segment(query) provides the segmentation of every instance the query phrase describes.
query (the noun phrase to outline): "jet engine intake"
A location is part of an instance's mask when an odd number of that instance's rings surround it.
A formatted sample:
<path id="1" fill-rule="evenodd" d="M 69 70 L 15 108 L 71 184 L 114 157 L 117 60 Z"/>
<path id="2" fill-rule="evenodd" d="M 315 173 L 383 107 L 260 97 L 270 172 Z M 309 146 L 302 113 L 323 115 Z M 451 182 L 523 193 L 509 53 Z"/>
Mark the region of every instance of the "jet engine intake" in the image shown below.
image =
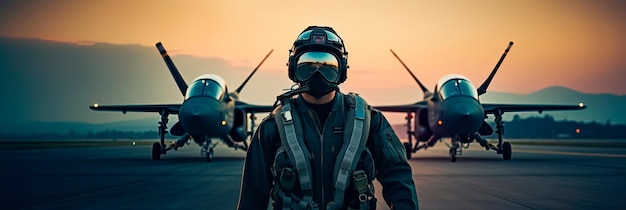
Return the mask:
<path id="1" fill-rule="evenodd" d="M 174 136 L 183 136 L 186 132 L 182 126 L 180 122 L 176 122 L 172 128 L 170 130 L 170 134 Z"/>
<path id="2" fill-rule="evenodd" d="M 478 131 L 479 134 L 483 136 L 487 136 L 493 134 L 494 131 L 492 127 L 485 121 L 484 120 L 481 126 Z"/>
<path id="3" fill-rule="evenodd" d="M 426 109 L 421 109 L 416 112 L 415 124 L 414 133 L 415 138 L 420 142 L 424 142 L 428 141 L 433 134 L 428 125 L 428 114 Z"/>
<path id="4" fill-rule="evenodd" d="M 248 135 L 247 128 L 247 115 L 244 111 L 239 109 L 235 109 L 234 114 L 234 120 L 233 127 L 229 134 L 229 135 L 232 139 L 235 142 L 240 142 L 245 141 Z"/>
<path id="5" fill-rule="evenodd" d="M 236 126 L 238 127 L 233 127 L 229 135 L 231 136 L 233 141 L 238 142 L 240 142 L 245 141 L 248 135 L 248 133 L 246 130 L 245 126 Z"/>

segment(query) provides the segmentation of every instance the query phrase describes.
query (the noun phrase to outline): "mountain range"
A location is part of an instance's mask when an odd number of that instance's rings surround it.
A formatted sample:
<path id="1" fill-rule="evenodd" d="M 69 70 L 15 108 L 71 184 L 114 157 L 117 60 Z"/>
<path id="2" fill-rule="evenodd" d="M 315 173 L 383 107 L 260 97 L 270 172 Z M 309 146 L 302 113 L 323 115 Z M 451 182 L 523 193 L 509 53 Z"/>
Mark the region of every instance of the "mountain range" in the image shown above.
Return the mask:
<path id="1" fill-rule="evenodd" d="M 121 129 L 141 131 L 156 130 L 159 115 L 155 113 L 138 113 L 96 112 L 87 107 L 96 102 L 103 104 L 135 104 L 180 103 L 183 98 L 155 47 L 135 45 L 118 45 L 103 43 L 66 43 L 34 39 L 0 38 L 0 94 L 5 97 L 0 105 L 0 126 L 7 132 L 19 133 L 37 131 L 53 131 L 66 134 L 71 128 L 76 132 L 94 132 L 105 129 Z M 493 91 L 489 91 L 480 98 L 483 103 L 565 104 L 577 104 L 582 101 L 589 107 L 582 111 L 564 111 L 544 112 L 559 120 L 591 121 L 604 122 L 609 121 L 614 124 L 626 124 L 626 97 L 612 94 L 591 94 L 578 92 L 566 87 L 554 86 L 528 94 L 516 94 Z M 187 82 L 200 75 L 207 73 L 213 73 L 222 76 L 232 88 L 236 88 L 252 70 L 258 61 L 251 61 L 248 66 L 236 65 L 224 59 L 212 57 L 199 57 L 187 55 L 172 55 L 173 59 Z M 242 92 L 241 99 L 246 102 L 256 104 L 273 104 L 276 95 L 293 84 L 286 76 L 284 69 L 265 69 L 261 67 L 260 71 L 251 79 Z M 381 105 L 413 103 L 406 98 L 421 98 L 419 90 L 417 86 L 383 89 L 365 89 L 357 91 L 373 105 L 381 101 L 386 101 Z M 510 120 L 516 115 L 523 117 L 540 115 L 533 111 L 532 113 L 505 113 L 504 120 Z M 404 115 L 390 113 L 388 119 L 393 124 L 404 123 Z M 170 126 L 177 120 L 177 116 L 170 116 Z M 407 93 L 405 95 L 388 93 Z"/>
<path id="2" fill-rule="evenodd" d="M 546 88 L 530 94 L 517 94 L 498 92 L 489 92 L 480 97 L 482 103 L 509 103 L 532 104 L 574 104 L 583 103 L 588 107 L 584 110 L 576 111 L 547 111 L 542 114 L 550 114 L 557 120 L 563 120 L 586 121 L 584 122 L 594 121 L 603 123 L 608 121 L 614 124 L 626 124 L 626 112 L 623 107 L 626 107 L 626 96 L 620 96 L 612 94 L 589 94 L 583 93 L 561 86 L 555 86 Z M 504 120 L 508 120 L 512 119 L 514 115 L 518 115 L 523 118 L 540 115 L 536 112 L 524 112 L 522 113 L 505 113 L 503 116 Z"/>

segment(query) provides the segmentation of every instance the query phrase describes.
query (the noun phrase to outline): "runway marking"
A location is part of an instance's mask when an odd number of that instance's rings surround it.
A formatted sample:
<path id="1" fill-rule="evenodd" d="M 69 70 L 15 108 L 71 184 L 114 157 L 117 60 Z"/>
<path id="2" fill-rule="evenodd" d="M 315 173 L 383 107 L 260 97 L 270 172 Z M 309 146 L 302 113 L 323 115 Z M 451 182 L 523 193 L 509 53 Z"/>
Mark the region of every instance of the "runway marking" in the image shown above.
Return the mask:
<path id="1" fill-rule="evenodd" d="M 619 157 L 626 158 L 626 154 L 612 154 L 592 153 L 571 152 L 553 151 L 537 150 L 533 150 L 517 149 L 519 150 L 514 150 L 513 153 L 518 152 L 527 153 L 544 154 L 563 155 L 584 156 L 605 157 Z"/>

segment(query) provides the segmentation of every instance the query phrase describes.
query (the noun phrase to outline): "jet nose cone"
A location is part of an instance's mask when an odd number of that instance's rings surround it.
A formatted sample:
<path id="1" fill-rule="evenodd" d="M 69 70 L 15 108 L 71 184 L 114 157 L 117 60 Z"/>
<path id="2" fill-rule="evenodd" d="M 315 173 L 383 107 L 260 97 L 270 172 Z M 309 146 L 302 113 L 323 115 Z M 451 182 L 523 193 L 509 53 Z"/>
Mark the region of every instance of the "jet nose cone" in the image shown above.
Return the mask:
<path id="1" fill-rule="evenodd" d="M 484 118 L 484 112 L 481 105 L 476 101 L 472 99 L 468 98 L 461 98 L 451 101 L 449 101 L 454 103 L 447 103 L 448 106 L 444 114 L 444 121 L 447 125 L 449 130 L 456 134 L 464 134 L 476 132 L 481 125 Z"/>
<path id="2" fill-rule="evenodd" d="M 184 102 L 179 111 L 179 120 L 184 130 L 194 136 L 206 135 L 213 136 L 219 136 L 223 135 L 220 128 L 221 124 L 225 119 L 225 114 L 222 107 L 222 104 L 218 101 L 214 99 L 206 97 L 193 97 Z"/>
<path id="3" fill-rule="evenodd" d="M 471 104 L 467 103 L 462 103 L 464 104 L 458 104 L 454 106 L 452 110 L 450 110 L 450 114 L 454 115 L 454 116 L 458 117 L 458 119 L 465 121 L 471 120 L 472 117 L 477 115 L 479 112 L 477 108 Z"/>
<path id="4" fill-rule="evenodd" d="M 206 106 L 206 104 L 198 103 L 186 103 L 184 106 L 185 111 L 182 111 L 187 115 L 193 119 L 200 119 L 205 116 L 211 115 L 210 106 Z"/>

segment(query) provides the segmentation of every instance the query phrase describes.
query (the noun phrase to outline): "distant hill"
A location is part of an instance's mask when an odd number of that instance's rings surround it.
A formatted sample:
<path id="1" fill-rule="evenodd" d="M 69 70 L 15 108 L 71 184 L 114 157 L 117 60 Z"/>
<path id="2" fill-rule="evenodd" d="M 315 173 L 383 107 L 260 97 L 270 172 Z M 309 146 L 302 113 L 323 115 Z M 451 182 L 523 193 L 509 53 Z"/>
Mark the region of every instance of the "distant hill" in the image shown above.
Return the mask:
<path id="1" fill-rule="evenodd" d="M 35 130 L 58 130 L 64 132 L 67 127 L 76 127 L 76 131 L 101 123 L 151 119 L 144 123 L 147 128 L 155 129 L 159 116 L 155 113 L 139 113 L 97 112 L 88 108 L 92 103 L 109 104 L 134 104 L 181 103 L 183 98 L 165 65 L 154 46 L 126 45 L 116 45 L 103 43 L 83 44 L 64 43 L 34 39 L 0 38 L 0 94 L 4 97 L 0 107 L 0 125 L 4 125 L 3 129 L 10 131 Z M 581 93 L 564 87 L 552 87 L 529 94 L 514 94 L 490 91 L 481 97 L 482 102 L 488 103 L 576 104 L 582 101 L 589 107 L 584 111 L 556 111 L 543 113 L 552 115 L 556 120 L 596 121 L 601 122 L 609 121 L 614 124 L 626 124 L 626 96 Z M 231 90 L 235 88 L 244 80 L 257 63 L 246 66 L 234 65 L 223 59 L 212 57 L 198 57 L 186 55 L 174 55 L 173 59 L 187 82 L 202 74 L 213 73 L 223 76 Z M 286 76 L 284 71 L 271 71 L 262 68 L 250 81 L 242 92 L 241 99 L 250 103 L 272 105 L 277 94 L 292 84 Z M 360 90 L 350 90 L 360 93 L 373 105 L 406 104 L 395 101 L 405 101 L 415 98 L 420 92 L 417 87 L 407 90 L 406 88 L 382 89 L 371 86 Z M 511 120 L 515 114 L 524 117 L 541 115 L 534 113 L 504 113 L 504 120 Z M 402 114 L 388 114 L 391 124 L 404 123 Z M 68 122 L 85 122 L 96 123 L 80 126 Z M 382 104 L 374 99 L 385 96 L 386 102 Z M 177 116 L 170 116 L 170 123 L 176 122 Z"/>
<path id="2" fill-rule="evenodd" d="M 481 103 L 509 103 L 532 104 L 576 104 L 583 102 L 588 108 L 578 111 L 547 111 L 542 114 L 550 114 L 557 120 L 591 121 L 604 122 L 609 121 L 614 124 L 626 124 L 626 96 L 621 96 L 610 94 L 591 94 L 581 93 L 565 87 L 557 86 L 546 88 L 533 93 L 524 95 L 498 92 L 489 92 L 481 96 Z M 503 115 L 505 120 L 511 120 L 516 114 L 523 118 L 531 116 L 541 116 L 536 112 L 522 112 L 518 113 L 506 113 Z"/>
<path id="3" fill-rule="evenodd" d="M 618 124 L 595 122 L 585 122 L 566 120 L 556 120 L 550 115 L 546 115 L 542 117 L 515 118 L 511 121 L 503 121 L 505 127 L 504 138 L 520 138 L 527 139 L 531 138 L 538 139 L 626 139 L 626 124 Z M 406 124 L 393 124 L 392 126 L 397 135 L 402 139 L 407 138 L 407 128 Z M 491 135 L 482 136 L 488 139 L 497 139 L 498 136 L 495 132 Z M 494 122 L 489 122 L 490 126 L 495 129 L 496 126 Z"/>
<path id="4" fill-rule="evenodd" d="M 0 93 L 4 98 L 0 106 L 0 123 L 25 123 L 35 121 L 66 121 L 109 122 L 118 120 L 139 119 L 158 115 L 153 113 L 147 114 L 132 113 L 120 118 L 121 113 L 92 112 L 88 107 L 94 103 L 107 104 L 134 104 L 179 103 L 184 99 L 155 46 L 127 45 L 117 45 L 104 43 L 76 44 L 33 39 L 6 38 L 0 37 Z M 183 55 L 171 55 L 187 84 L 200 75 L 211 73 L 219 75 L 225 79 L 231 91 L 238 87 L 255 67 L 256 63 L 246 66 L 236 66 L 220 58 Z M 249 103 L 272 104 L 275 97 L 282 89 L 291 85 L 291 81 L 283 74 L 277 75 L 270 72 L 260 72 L 247 83 L 239 98 Z M 279 77 L 283 80 L 275 79 Z"/>
<path id="5" fill-rule="evenodd" d="M 526 104 L 577 104 L 582 101 L 588 107 L 584 110 L 574 111 L 547 111 L 540 114 L 536 112 L 508 112 L 503 115 L 503 121 L 511 121 L 516 114 L 523 119 L 532 117 L 549 115 L 557 121 L 561 121 L 565 120 L 569 121 L 592 122 L 596 122 L 600 124 L 626 125 L 626 96 L 620 96 L 612 94 L 589 94 L 578 92 L 568 88 L 559 86 L 555 86 L 547 88 L 528 94 L 515 94 L 491 91 L 481 96 L 481 103 Z M 395 120 L 392 124 L 393 128 L 401 138 L 406 138 L 406 121 L 402 120 Z M 486 122 L 493 124 L 494 118 L 490 115 Z"/>
<path id="6" fill-rule="evenodd" d="M 520 118 L 524 118 L 550 115 L 556 120 L 560 121 L 562 120 L 605 123 L 626 125 L 626 96 L 620 96 L 612 94 L 590 94 L 578 92 L 568 88 L 559 86 L 554 86 L 528 94 L 514 94 L 501 92 L 491 91 L 481 96 L 481 103 L 488 103 L 517 104 L 566 104 L 575 105 L 582 102 L 588 107 L 584 110 L 568 111 L 546 111 L 542 113 L 534 112 L 509 112 L 503 114 L 503 121 L 511 121 L 517 114 Z M 385 113 L 392 124 L 399 126 L 399 128 L 404 129 L 402 125 L 406 122 L 403 114 L 391 113 Z M 490 114 L 486 122 L 493 123 L 494 117 Z"/>
<path id="7" fill-rule="evenodd" d="M 0 133 L 7 134 L 44 134 L 48 133 L 53 134 L 66 134 L 70 132 L 78 134 L 85 135 L 89 133 L 101 132 L 106 130 L 129 131 L 136 132 L 153 131 L 157 131 L 158 122 L 158 118 L 145 118 L 143 119 L 127 120 L 105 123 L 95 123 L 73 122 L 53 122 L 49 121 L 45 122 L 39 121 L 35 121 L 26 123 L 10 124 L 0 124 L 0 126 L 4 128 Z M 174 123 L 170 122 L 168 127 L 171 127 Z"/>

